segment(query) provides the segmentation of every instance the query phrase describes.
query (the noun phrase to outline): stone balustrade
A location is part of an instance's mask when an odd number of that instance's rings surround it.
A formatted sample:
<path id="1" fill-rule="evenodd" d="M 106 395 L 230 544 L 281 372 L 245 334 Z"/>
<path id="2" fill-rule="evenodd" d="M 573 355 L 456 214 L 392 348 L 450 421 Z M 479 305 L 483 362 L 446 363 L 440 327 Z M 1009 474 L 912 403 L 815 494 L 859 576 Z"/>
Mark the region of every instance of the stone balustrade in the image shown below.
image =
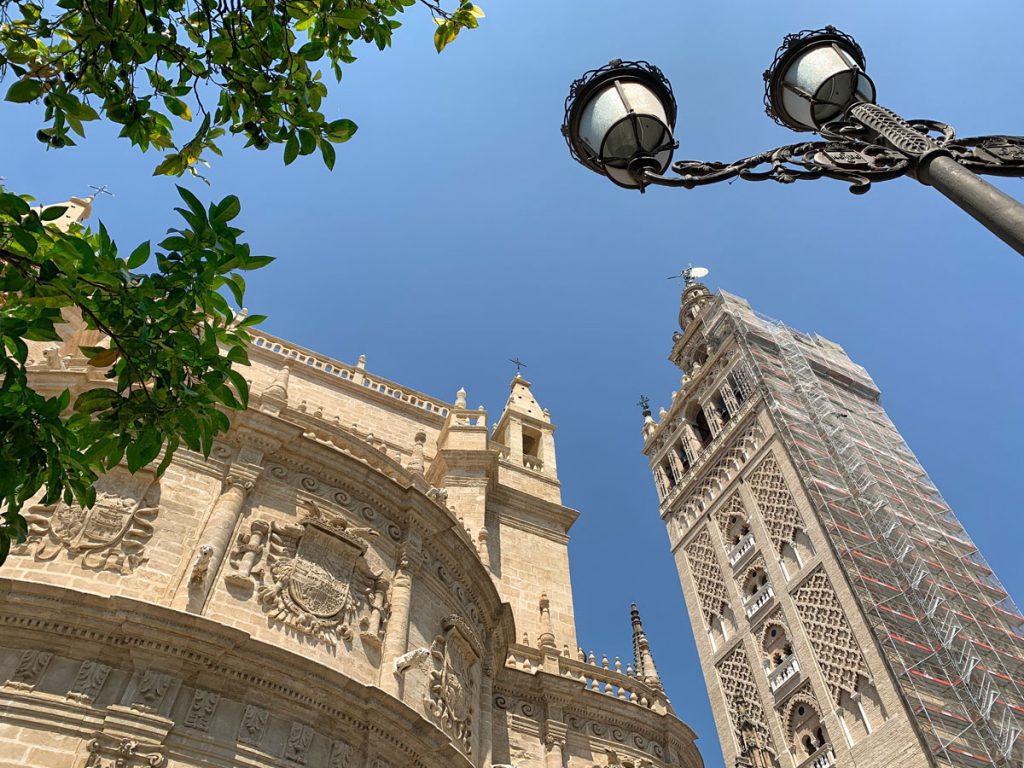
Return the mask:
<path id="1" fill-rule="evenodd" d="M 730 564 L 733 568 L 737 568 L 755 548 L 755 541 L 752 532 L 748 532 L 738 543 L 731 548 L 728 554 L 728 559 Z"/>
<path id="2" fill-rule="evenodd" d="M 391 397 L 431 413 L 446 417 L 450 410 L 447 404 L 427 398 L 418 393 L 404 391 L 393 383 L 383 379 L 370 376 L 361 368 L 347 365 L 331 359 L 323 359 L 300 349 L 287 346 L 274 339 L 259 335 L 253 335 L 251 343 L 256 347 L 272 352 L 328 374 L 364 387 L 387 397 Z"/>
<path id="3" fill-rule="evenodd" d="M 647 684 L 635 676 L 631 665 L 623 671 L 621 660 L 617 657 L 610 663 L 607 656 L 602 656 L 599 663 L 593 651 L 588 656 L 580 649 L 577 659 L 573 659 L 563 653 L 557 657 L 557 672 L 559 676 L 579 681 L 587 690 L 661 712 L 667 711 L 667 701 L 663 692 Z M 506 666 L 532 674 L 553 669 L 545 669 L 545 655 L 543 650 L 520 644 L 509 645 Z"/>
<path id="4" fill-rule="evenodd" d="M 825 744 L 817 750 L 803 762 L 799 764 L 799 768 L 833 768 L 836 764 L 834 752 L 830 744 Z"/>
<path id="5" fill-rule="evenodd" d="M 775 595 L 772 585 L 767 584 L 744 600 L 744 606 L 746 615 L 748 619 L 752 618 L 767 605 L 771 602 Z"/>
<path id="6" fill-rule="evenodd" d="M 794 653 L 790 653 L 772 670 L 768 674 L 769 685 L 772 692 L 774 693 L 778 691 L 788 682 L 796 677 L 800 670 L 799 663 Z"/>

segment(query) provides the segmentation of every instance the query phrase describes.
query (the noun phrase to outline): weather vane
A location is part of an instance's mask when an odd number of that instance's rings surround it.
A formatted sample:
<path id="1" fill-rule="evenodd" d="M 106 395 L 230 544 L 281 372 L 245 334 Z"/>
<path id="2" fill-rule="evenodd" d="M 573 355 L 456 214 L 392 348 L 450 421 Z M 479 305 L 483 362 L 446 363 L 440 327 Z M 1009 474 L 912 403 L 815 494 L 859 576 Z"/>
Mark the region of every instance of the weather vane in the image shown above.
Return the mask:
<path id="1" fill-rule="evenodd" d="M 94 190 L 94 196 L 101 194 L 106 194 L 110 196 L 114 196 L 114 193 L 112 193 L 107 185 L 102 185 L 98 186 L 94 185 L 88 185 L 90 189 Z"/>
<path id="2" fill-rule="evenodd" d="M 517 355 L 516 357 L 509 360 L 509 362 L 513 363 L 516 367 L 517 371 L 517 377 L 520 373 L 521 368 L 527 367 L 525 363 L 518 359 Z"/>
<path id="3" fill-rule="evenodd" d="M 650 409 L 649 400 L 647 396 L 642 394 L 637 404 L 641 408 L 644 415 L 650 414 Z"/>
<path id="4" fill-rule="evenodd" d="M 709 269 L 702 267 L 695 267 L 690 264 L 678 274 L 670 276 L 667 279 L 683 278 L 687 285 L 709 274 Z"/>

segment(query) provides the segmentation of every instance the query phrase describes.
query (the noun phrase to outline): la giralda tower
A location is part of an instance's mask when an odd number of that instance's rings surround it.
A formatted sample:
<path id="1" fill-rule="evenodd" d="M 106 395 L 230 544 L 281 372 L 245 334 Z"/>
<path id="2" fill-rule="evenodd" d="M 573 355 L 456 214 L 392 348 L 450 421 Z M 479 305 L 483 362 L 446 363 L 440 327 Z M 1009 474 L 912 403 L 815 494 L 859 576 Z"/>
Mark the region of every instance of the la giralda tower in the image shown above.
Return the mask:
<path id="1" fill-rule="evenodd" d="M 746 301 L 687 278 L 670 360 L 684 372 L 680 387 L 656 421 L 645 408 L 644 442 L 689 613 L 727 766 L 756 768 L 942 767 L 1021 766 L 1024 761 L 1024 618 L 886 414 L 873 380 L 834 342 L 799 332 L 756 313 Z"/>

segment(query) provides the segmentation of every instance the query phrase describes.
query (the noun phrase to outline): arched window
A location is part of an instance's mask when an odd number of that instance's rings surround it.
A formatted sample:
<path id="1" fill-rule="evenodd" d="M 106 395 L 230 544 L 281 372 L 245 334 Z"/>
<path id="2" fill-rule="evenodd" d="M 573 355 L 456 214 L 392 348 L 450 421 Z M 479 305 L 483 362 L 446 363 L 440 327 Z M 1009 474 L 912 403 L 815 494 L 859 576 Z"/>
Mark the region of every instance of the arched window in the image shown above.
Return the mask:
<path id="1" fill-rule="evenodd" d="M 791 738 L 791 747 L 798 763 L 829 746 L 829 741 L 819 713 L 814 705 L 807 701 L 802 699 L 790 705 L 790 714 L 788 720 L 788 727 Z"/>
<path id="2" fill-rule="evenodd" d="M 769 670 L 776 668 L 792 655 L 793 651 L 792 644 L 784 627 L 777 623 L 771 623 L 765 628 L 762 640 L 762 651 L 767 662 Z"/>
<path id="3" fill-rule="evenodd" d="M 746 517 L 740 514 L 735 513 L 729 516 L 726 528 L 726 538 L 728 543 L 734 546 L 738 544 L 750 531 L 749 523 Z"/>
<path id="4" fill-rule="evenodd" d="M 710 443 L 713 438 L 712 431 L 705 414 L 703 410 L 697 403 L 691 405 L 687 419 L 692 427 L 694 432 L 702 447 Z"/>
<path id="5" fill-rule="evenodd" d="M 766 572 L 762 567 L 752 568 L 747 574 L 743 586 L 743 594 L 748 597 L 757 593 L 768 584 L 768 577 Z"/>

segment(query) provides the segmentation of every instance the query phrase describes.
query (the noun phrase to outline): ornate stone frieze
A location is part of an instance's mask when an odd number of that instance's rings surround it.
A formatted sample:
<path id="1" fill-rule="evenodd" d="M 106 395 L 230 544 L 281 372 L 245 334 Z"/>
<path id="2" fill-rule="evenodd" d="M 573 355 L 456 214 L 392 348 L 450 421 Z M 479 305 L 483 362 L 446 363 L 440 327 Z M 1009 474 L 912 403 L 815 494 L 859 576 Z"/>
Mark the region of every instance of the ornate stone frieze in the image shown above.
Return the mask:
<path id="1" fill-rule="evenodd" d="M 160 712 L 168 693 L 177 688 L 178 682 L 173 676 L 158 671 L 152 668 L 148 668 L 144 671 L 136 674 L 134 680 L 134 686 L 130 686 L 126 694 L 126 700 L 131 708 L 140 712 L 155 713 Z"/>
<path id="2" fill-rule="evenodd" d="M 497 709 L 506 711 L 518 716 L 533 719 L 539 716 L 541 708 L 536 704 L 528 700 L 517 698 L 505 693 L 498 693 L 493 696 L 493 704 Z"/>
<path id="3" fill-rule="evenodd" d="M 80 557 L 83 568 L 128 574 L 146 561 L 145 546 L 154 533 L 153 523 L 158 513 L 158 488 L 154 487 L 142 496 L 103 491 L 97 494 L 96 503 L 88 510 L 75 503 L 68 505 L 63 502 L 32 507 L 24 514 L 30 527 L 26 542 L 13 550 L 13 554 L 30 554 L 38 561 L 52 561 L 64 550 L 72 558 Z"/>
<path id="4" fill-rule="evenodd" d="M 621 744 L 630 749 L 634 749 L 648 754 L 660 760 L 665 760 L 665 749 L 659 741 L 650 738 L 622 724 L 605 722 L 589 718 L 579 714 L 571 713 L 566 716 L 565 721 L 569 729 L 588 737 L 592 737 Z"/>
<path id="5" fill-rule="evenodd" d="M 299 765 L 306 765 L 308 761 L 308 752 L 313 740 L 314 732 L 310 726 L 296 722 L 292 726 L 285 744 L 283 757 L 287 761 Z"/>
<path id="6" fill-rule="evenodd" d="M 457 602 L 458 608 L 464 620 L 468 621 L 476 634 L 480 635 L 484 634 L 484 627 L 479 610 L 472 597 L 462 586 L 461 574 L 454 573 L 450 565 L 439 559 L 433 559 L 430 564 L 430 572 L 438 578 L 443 586 L 450 592 Z"/>
<path id="7" fill-rule="evenodd" d="M 473 721 L 479 689 L 480 663 L 483 656 L 483 647 L 476 633 L 462 617 L 451 615 L 442 621 L 442 634 L 436 637 L 430 649 L 431 669 L 426 697 L 427 710 L 438 720 L 444 730 L 450 733 L 466 754 L 472 754 Z"/>
<path id="8" fill-rule="evenodd" d="M 317 638 L 333 646 L 339 639 L 349 641 L 357 629 L 365 639 L 379 644 L 388 610 L 388 583 L 381 572 L 375 572 L 367 562 L 368 537 L 378 535 L 375 529 L 351 527 L 343 518 L 329 514 L 312 504 L 297 525 L 254 520 L 248 533 L 243 533 L 231 558 L 233 583 L 244 586 L 259 580 L 258 599 L 272 618 L 300 632 Z M 266 559 L 266 568 L 255 572 L 253 565 L 259 555 Z"/>
<path id="9" fill-rule="evenodd" d="M 267 464 L 264 477 L 288 486 L 293 487 L 313 498 L 322 499 L 331 504 L 335 504 L 347 511 L 355 518 L 363 520 L 383 535 L 395 542 L 400 542 L 403 538 L 402 528 L 374 505 L 358 497 L 353 489 L 340 487 L 340 478 L 334 478 L 335 482 L 330 483 L 313 474 L 313 468 L 294 470 L 281 464 Z"/>
<path id="10" fill-rule="evenodd" d="M 146 744 L 129 738 L 116 738 L 101 733 L 87 743 L 89 756 L 84 768 L 160 768 L 166 764 L 162 748 L 157 745 Z"/>
<path id="11" fill-rule="evenodd" d="M 6 687 L 29 691 L 34 689 L 45 672 L 53 656 L 52 652 L 28 649 L 22 653 L 17 666 L 13 674 L 6 684 Z"/>
<path id="12" fill-rule="evenodd" d="M 327 768 L 355 768 L 357 755 L 356 750 L 344 740 L 336 739 L 332 743 Z"/>
<path id="13" fill-rule="evenodd" d="M 208 731 L 214 714 L 221 697 L 217 692 L 200 689 L 195 689 L 184 722 L 184 726 L 204 732 Z"/>
<path id="14" fill-rule="evenodd" d="M 110 667 L 97 661 L 88 660 L 83 662 L 79 668 L 74 681 L 65 698 L 87 704 L 95 700 L 99 694 L 110 673 Z"/>
<path id="15" fill-rule="evenodd" d="M 244 709 L 240 724 L 237 733 L 237 739 L 258 748 L 261 744 L 269 718 L 269 714 L 267 710 L 252 704 L 247 704 Z"/>

